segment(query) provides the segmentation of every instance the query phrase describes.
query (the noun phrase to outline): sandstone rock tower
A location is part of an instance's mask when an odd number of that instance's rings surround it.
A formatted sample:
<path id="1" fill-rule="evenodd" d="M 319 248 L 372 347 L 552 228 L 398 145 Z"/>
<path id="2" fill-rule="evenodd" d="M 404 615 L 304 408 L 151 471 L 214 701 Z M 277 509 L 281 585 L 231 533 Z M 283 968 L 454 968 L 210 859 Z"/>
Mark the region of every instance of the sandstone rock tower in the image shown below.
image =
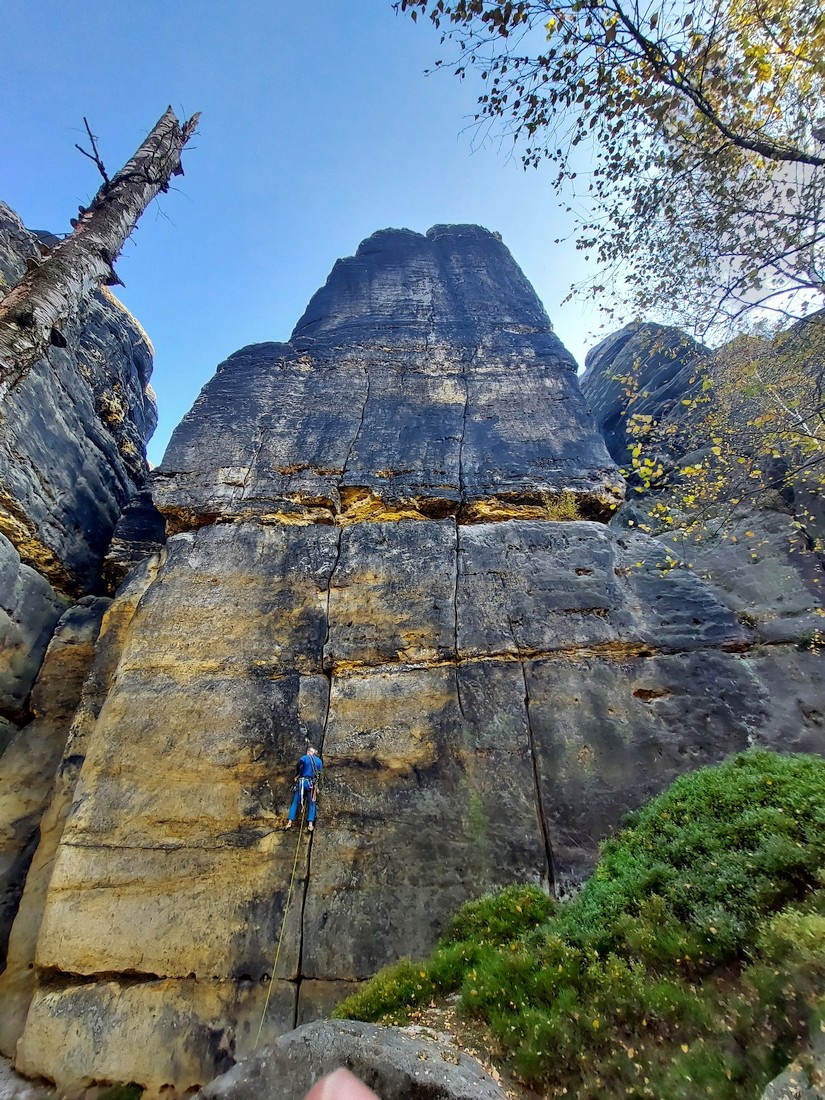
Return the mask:
<path id="1" fill-rule="evenodd" d="M 264 1038 L 319 1014 L 383 963 L 428 949 L 454 907 L 495 884 L 530 879 L 562 887 L 591 866 L 598 840 L 636 805 L 680 773 L 757 740 L 792 747 L 822 747 L 817 721 L 787 701 L 775 706 L 770 681 L 782 676 L 793 698 L 821 694 L 817 674 L 789 647 L 760 650 L 735 616 L 688 570 L 662 571 L 659 543 L 606 525 L 624 487 L 579 393 L 572 359 L 554 335 L 544 309 L 498 237 L 476 226 L 439 226 L 425 234 L 384 230 L 336 265 L 288 342 L 248 346 L 221 365 L 174 436 L 153 488 L 169 536 L 164 549 L 132 572 L 109 614 L 66 757 L 66 768 L 82 767 L 48 890 L 35 960 L 38 985 L 18 1043 L 18 1067 L 71 1085 L 85 1079 L 135 1081 L 168 1097 L 204 1081 L 250 1051 L 265 998 L 298 837 L 281 831 L 294 761 L 310 737 L 327 762 L 317 832 L 304 841 Z"/>

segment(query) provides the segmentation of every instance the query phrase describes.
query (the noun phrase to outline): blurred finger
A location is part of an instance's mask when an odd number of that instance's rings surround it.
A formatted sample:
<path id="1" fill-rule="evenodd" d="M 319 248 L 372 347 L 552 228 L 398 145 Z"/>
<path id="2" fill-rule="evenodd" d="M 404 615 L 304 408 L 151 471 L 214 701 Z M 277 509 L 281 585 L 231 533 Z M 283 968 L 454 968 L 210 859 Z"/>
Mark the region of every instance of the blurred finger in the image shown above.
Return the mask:
<path id="1" fill-rule="evenodd" d="M 306 1096 L 305 1100 L 379 1100 L 375 1093 L 368 1088 L 346 1069 L 341 1068 L 318 1081 Z"/>

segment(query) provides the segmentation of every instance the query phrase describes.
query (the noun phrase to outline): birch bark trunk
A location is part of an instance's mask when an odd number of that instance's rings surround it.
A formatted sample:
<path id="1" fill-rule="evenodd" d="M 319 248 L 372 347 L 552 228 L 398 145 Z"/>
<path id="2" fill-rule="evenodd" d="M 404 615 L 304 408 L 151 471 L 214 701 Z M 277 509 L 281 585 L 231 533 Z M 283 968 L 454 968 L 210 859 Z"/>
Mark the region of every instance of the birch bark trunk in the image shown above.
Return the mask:
<path id="1" fill-rule="evenodd" d="M 112 266 L 125 241 L 148 204 L 160 191 L 166 191 L 172 174 L 182 174 L 181 152 L 197 126 L 199 114 L 180 124 L 170 106 L 126 165 L 111 180 L 104 183 L 89 206 L 80 216 L 74 231 L 0 300 L 0 402 L 52 345 L 66 346 L 61 328 L 77 317 L 86 301 L 102 284 L 117 282 Z"/>

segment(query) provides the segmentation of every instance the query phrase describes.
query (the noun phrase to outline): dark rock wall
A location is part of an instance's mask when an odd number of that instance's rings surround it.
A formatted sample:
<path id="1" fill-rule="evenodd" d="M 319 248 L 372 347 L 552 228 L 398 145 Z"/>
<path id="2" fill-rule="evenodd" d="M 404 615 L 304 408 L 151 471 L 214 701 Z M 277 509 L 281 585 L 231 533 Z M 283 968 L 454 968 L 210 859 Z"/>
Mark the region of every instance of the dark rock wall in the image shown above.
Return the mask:
<path id="1" fill-rule="evenodd" d="M 670 459 L 683 455 L 684 433 L 681 429 L 687 424 L 688 414 L 682 402 L 700 395 L 703 378 L 710 365 L 711 352 L 678 329 L 650 323 L 632 323 L 607 337 L 587 354 L 585 372 L 581 379 L 582 391 L 611 455 L 620 466 L 629 467 L 631 438 L 626 429 L 627 412 L 650 417 L 665 430 L 658 432 L 658 441 Z"/>
<path id="2" fill-rule="evenodd" d="M 608 516 L 622 498 L 623 484 L 587 412 L 575 378 L 575 363 L 554 334 L 541 304 L 503 244 L 493 235 L 474 226 L 436 227 L 426 235 L 388 229 L 366 240 L 353 258 L 337 262 L 324 288 L 315 295 L 288 344 L 263 344 L 245 348 L 222 364 L 176 432 L 155 479 L 155 500 L 175 530 L 222 518 L 286 517 L 293 522 L 317 522 L 401 515 L 432 517 L 455 515 L 468 522 L 495 515 L 547 515 L 547 501 L 564 492 L 575 494 L 584 515 Z"/>
<path id="3" fill-rule="evenodd" d="M 108 602 L 100 569 L 120 512 L 149 474 L 144 450 L 157 418 L 150 382 L 152 349 L 140 326 L 107 291 L 93 296 L 81 321 L 66 331 L 67 348 L 53 348 L 6 396 L 0 409 L 0 888 L 0 971 L 5 963 L 7 942 L 29 866 L 42 850 L 41 819 L 53 795 L 55 776 L 84 679 L 90 667 L 101 617 Z M 0 203 L 0 294 L 11 288 L 50 247 L 49 234 L 31 234 L 8 207 Z M 30 972 L 39 920 L 18 922 L 17 939 L 28 943 L 28 951 L 12 953 L 1 982 Z M 43 872 L 29 876 L 29 886 L 37 879 L 42 893 Z M 134 561 L 139 549 L 135 543 L 129 561 Z M 13 1053 L 13 1042 L 2 1047 Z"/>
<path id="4" fill-rule="evenodd" d="M 83 322 L 67 333 L 68 348 L 52 350 L 5 398 L 0 425 L 0 531 L 11 540 L 22 558 L 64 594 L 74 597 L 94 590 L 99 583 L 101 563 L 121 509 L 146 478 L 145 444 L 156 424 L 155 400 L 148 385 L 152 362 L 152 348 L 137 321 L 105 290 L 92 299 Z M 19 271 L 21 240 L 29 257 L 38 250 L 37 241 L 7 207 L 0 206 L 0 250 L 7 248 L 0 266 L 13 275 Z"/>
<path id="5" fill-rule="evenodd" d="M 708 512 L 707 521 L 690 536 L 678 530 L 682 509 L 678 484 L 644 492 L 638 481 L 632 479 L 627 503 L 613 516 L 612 525 L 628 531 L 640 529 L 658 531 L 658 540 L 674 559 L 685 562 L 710 585 L 718 599 L 741 618 L 751 643 L 801 642 L 822 630 L 825 577 L 821 547 L 822 498 L 799 485 L 787 485 L 782 493 L 764 493 L 735 509 L 725 507 Z M 678 330 L 652 324 L 633 324 L 608 337 L 589 353 L 581 387 L 615 460 L 628 464 L 630 439 L 625 430 L 626 414 L 638 413 L 652 418 L 652 433 L 644 438 L 645 454 L 662 462 L 666 470 L 678 472 L 679 463 L 709 455 L 712 441 L 706 437 L 701 408 L 693 406 L 704 382 L 712 384 L 717 370 L 712 353 Z M 657 505 L 664 505 L 673 519 L 671 531 L 650 514 Z M 741 412 L 743 419 L 755 414 L 743 394 Z M 824 324 L 819 313 L 804 323 L 809 326 Z"/>

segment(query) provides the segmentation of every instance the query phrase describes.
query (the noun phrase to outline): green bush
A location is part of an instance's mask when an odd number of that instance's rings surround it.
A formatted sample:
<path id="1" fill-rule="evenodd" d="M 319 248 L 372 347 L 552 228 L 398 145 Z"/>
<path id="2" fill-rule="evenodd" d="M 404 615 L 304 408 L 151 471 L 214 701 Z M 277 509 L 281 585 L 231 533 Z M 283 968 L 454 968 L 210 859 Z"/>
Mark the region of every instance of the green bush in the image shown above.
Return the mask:
<path id="1" fill-rule="evenodd" d="M 371 1020 L 380 1018 L 395 1019 L 397 1014 L 405 1015 L 406 1011 L 432 995 L 432 986 L 423 963 L 415 964 L 408 958 L 403 958 L 397 962 L 383 969 L 358 992 L 352 995 L 339 1005 L 332 1015 L 340 1017 L 363 1020 Z"/>
<path id="2" fill-rule="evenodd" d="M 385 971 L 335 1013 L 371 1019 L 402 1019 L 405 1011 L 438 993 L 461 988 L 461 1009 L 484 1025 L 518 1075 L 549 1096 L 605 1097 L 732 1098 L 755 1096 L 794 1051 L 812 1016 L 822 1011 L 821 991 L 825 982 L 825 760 L 750 750 L 720 765 L 684 777 L 630 818 L 619 836 L 605 844 L 595 873 L 574 900 L 556 909 L 536 888 L 511 888 L 460 909 L 428 962 Z"/>
<path id="3" fill-rule="evenodd" d="M 528 930 L 539 926 L 552 912 L 554 904 L 537 886 L 510 886 L 495 894 L 467 903 L 453 917 L 444 936 L 427 962 L 414 964 L 406 958 L 380 971 L 362 990 L 343 1001 L 333 1012 L 333 1017 L 392 1022 L 403 1020 L 409 1010 L 430 999 L 436 993 L 446 993 L 458 989 L 468 969 L 485 952 L 493 953 L 499 946 L 516 941 Z"/>
<path id="4" fill-rule="evenodd" d="M 554 910 L 554 903 L 538 886 L 509 886 L 496 893 L 467 903 L 454 915 L 440 943 L 445 944 L 469 943 L 481 945 L 503 946 L 518 938 L 531 929 L 545 922 Z"/>

